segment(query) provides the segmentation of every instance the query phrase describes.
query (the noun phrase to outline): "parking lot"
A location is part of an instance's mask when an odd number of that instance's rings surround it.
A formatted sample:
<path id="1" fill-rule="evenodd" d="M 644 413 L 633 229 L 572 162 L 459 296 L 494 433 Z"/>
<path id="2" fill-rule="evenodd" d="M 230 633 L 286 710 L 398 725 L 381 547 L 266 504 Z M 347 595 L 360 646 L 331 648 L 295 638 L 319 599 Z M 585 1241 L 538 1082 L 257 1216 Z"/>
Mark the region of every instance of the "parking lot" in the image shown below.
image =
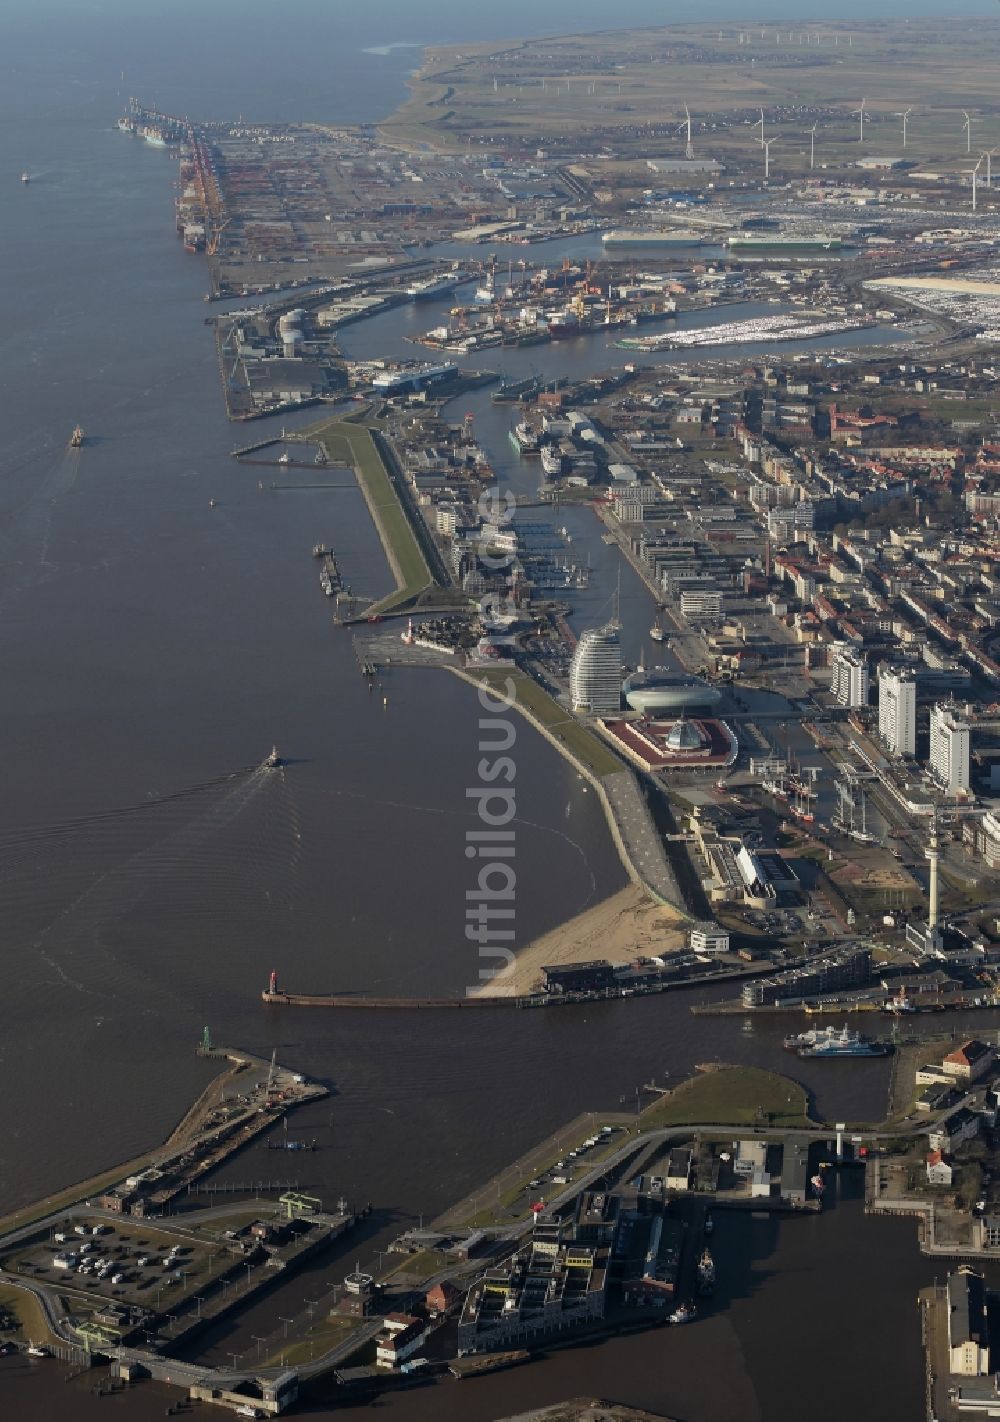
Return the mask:
<path id="1" fill-rule="evenodd" d="M 52 1232 L 46 1240 L 35 1242 L 7 1261 L 8 1267 L 26 1276 L 61 1288 L 83 1292 L 98 1299 L 153 1308 L 169 1307 L 202 1286 L 229 1261 L 222 1251 L 182 1239 L 147 1223 L 126 1221 L 112 1223 L 103 1219 L 81 1217 Z"/>

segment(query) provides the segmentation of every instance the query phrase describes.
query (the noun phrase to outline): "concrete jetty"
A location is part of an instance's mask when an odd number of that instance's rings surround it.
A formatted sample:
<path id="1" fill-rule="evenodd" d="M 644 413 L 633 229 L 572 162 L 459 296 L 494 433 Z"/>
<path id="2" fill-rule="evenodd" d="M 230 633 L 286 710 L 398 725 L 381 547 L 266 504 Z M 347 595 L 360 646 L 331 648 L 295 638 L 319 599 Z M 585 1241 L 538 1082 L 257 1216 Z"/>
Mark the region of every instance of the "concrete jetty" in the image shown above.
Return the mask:
<path id="1" fill-rule="evenodd" d="M 231 457 L 238 458 L 271 447 L 282 442 L 282 437 L 277 436 L 259 440 L 238 448 L 234 448 L 231 452 Z"/>

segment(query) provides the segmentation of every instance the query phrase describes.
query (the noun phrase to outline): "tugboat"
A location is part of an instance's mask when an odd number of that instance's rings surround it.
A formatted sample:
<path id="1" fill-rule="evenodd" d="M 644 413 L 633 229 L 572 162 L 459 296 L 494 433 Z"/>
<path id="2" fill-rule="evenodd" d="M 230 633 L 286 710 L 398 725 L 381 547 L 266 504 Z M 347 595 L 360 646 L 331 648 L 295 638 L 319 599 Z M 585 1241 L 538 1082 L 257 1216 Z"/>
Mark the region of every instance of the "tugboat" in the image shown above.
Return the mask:
<path id="1" fill-rule="evenodd" d="M 897 994 L 884 1006 L 883 1010 L 896 1015 L 908 1014 L 915 1012 L 915 1007 L 907 995 L 905 987 L 901 987 Z"/>
<path id="2" fill-rule="evenodd" d="M 263 762 L 264 768 L 280 768 L 283 764 L 282 759 L 277 751 L 276 746 L 272 746 L 272 750 Z"/>
<path id="3" fill-rule="evenodd" d="M 669 1322 L 672 1324 L 685 1324 L 693 1320 L 695 1316 L 696 1310 L 693 1304 L 682 1304 L 673 1312 L 669 1316 Z"/>
<path id="4" fill-rule="evenodd" d="M 658 643 L 663 643 L 666 639 L 666 635 L 658 620 L 650 629 L 649 634 L 652 640 Z"/>
<path id="5" fill-rule="evenodd" d="M 83 446 L 85 439 L 85 433 L 81 425 L 76 425 L 72 433 L 69 442 L 69 448 L 79 449 Z"/>

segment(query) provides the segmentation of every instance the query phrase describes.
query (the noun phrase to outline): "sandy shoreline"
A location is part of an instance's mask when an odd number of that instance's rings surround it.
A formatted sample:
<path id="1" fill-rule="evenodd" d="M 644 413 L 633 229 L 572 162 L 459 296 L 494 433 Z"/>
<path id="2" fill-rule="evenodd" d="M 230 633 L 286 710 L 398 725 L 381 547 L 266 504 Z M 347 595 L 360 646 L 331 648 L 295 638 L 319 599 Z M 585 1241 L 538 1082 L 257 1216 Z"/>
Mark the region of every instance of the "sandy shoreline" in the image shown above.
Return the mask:
<path id="1" fill-rule="evenodd" d="M 640 886 L 631 884 L 607 899 L 533 941 L 518 952 L 515 963 L 501 972 L 493 981 L 476 989 L 474 996 L 520 996 L 539 984 L 541 966 L 600 959 L 623 964 L 640 955 L 650 955 L 679 948 L 684 943 L 683 920 L 673 909 L 656 904 Z"/>

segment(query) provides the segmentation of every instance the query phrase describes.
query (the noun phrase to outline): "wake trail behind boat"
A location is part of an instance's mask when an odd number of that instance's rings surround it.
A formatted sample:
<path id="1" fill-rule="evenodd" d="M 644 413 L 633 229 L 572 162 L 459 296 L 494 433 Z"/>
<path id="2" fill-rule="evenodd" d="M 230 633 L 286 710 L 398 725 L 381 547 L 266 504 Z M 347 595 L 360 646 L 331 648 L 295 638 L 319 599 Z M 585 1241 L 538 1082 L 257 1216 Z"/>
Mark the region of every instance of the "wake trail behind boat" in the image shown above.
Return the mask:
<path id="1" fill-rule="evenodd" d="M 126 850 L 126 857 L 97 873 L 33 938 L 26 952 L 79 991 L 111 991 L 118 964 L 105 932 L 119 925 L 156 886 L 176 876 L 180 884 L 171 886 L 169 901 L 178 901 L 185 881 L 197 891 L 204 876 L 221 877 L 225 866 L 226 850 L 213 854 L 210 848 L 275 779 L 272 771 L 260 766 L 251 771 L 215 782 L 221 794 L 181 825 L 162 825 L 162 813 L 189 807 L 190 798 L 170 796 L 146 808 L 151 843 L 134 849 L 140 811 L 136 808 L 116 817 L 93 818 L 79 822 L 76 834 L 63 832 L 68 856 L 77 860 L 63 882 L 81 877 L 87 860 L 117 856 Z M 15 890 L 9 873 L 5 877 L 8 893 Z M 36 861 L 39 847 L 36 842 L 33 857 Z M 47 886 L 53 882 L 45 872 Z M 136 945 L 129 943 L 130 956 Z"/>
<path id="2" fill-rule="evenodd" d="M 146 817 L 151 809 L 190 800 L 242 778 L 258 774 L 263 768 L 260 764 L 237 769 L 226 774 L 163 794 L 151 792 L 146 800 L 46 824 L 19 828 L 0 835 L 0 861 L 12 849 L 28 848 L 42 842 L 53 840 L 63 835 L 74 834 L 93 826 L 116 821 L 129 817 Z"/>

